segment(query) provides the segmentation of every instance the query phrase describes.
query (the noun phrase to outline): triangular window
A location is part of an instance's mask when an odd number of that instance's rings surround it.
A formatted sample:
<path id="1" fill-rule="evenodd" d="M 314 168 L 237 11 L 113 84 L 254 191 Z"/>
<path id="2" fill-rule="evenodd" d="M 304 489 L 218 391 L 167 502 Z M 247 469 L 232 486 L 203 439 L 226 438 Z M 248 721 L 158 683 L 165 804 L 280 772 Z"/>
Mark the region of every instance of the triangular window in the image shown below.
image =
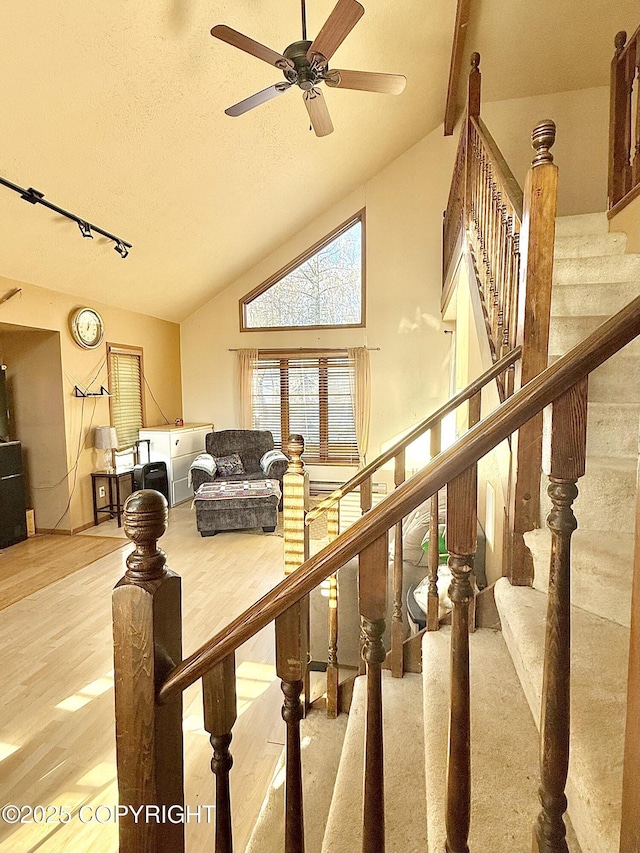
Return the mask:
<path id="1" fill-rule="evenodd" d="M 243 331 L 287 328 L 348 327 L 364 326 L 364 260 L 365 254 L 364 211 L 361 211 L 241 300 L 241 327 Z"/>

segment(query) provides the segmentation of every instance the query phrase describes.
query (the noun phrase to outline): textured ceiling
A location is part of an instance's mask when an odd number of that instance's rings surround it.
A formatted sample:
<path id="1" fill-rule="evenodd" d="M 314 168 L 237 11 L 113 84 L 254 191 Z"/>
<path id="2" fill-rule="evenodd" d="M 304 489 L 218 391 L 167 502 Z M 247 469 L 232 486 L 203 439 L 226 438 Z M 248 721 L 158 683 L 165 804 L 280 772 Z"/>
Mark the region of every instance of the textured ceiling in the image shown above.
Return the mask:
<path id="1" fill-rule="evenodd" d="M 107 239 L 83 240 L 76 226 L 41 207 L 34 208 L 0 186 L 0 271 L 1 275 L 179 321 L 288 238 L 300 226 L 339 200 L 442 121 L 456 0 L 430 0 L 428 17 L 422 0 L 364 0 L 366 14 L 334 56 L 335 67 L 403 73 L 409 78 L 405 92 L 399 98 L 352 91 L 324 90 L 336 131 L 322 140 L 311 133 L 301 91 L 297 88 L 239 118 L 228 118 L 224 108 L 283 78 L 278 70 L 209 36 L 213 24 L 225 23 L 280 51 L 301 36 L 299 0 L 222 0 L 157 0 L 143 3 L 124 0 L 90 4 L 83 0 L 4 0 L 0 6 L 0 120 L 3 130 L 0 146 L 0 175 L 24 187 L 31 186 L 45 193 L 50 200 L 134 244 L 129 257 L 122 261 Z M 308 32 L 313 37 L 335 4 L 335 0 L 307 0 Z"/>
<path id="2" fill-rule="evenodd" d="M 484 100 L 498 100 L 608 85 L 615 33 L 625 28 L 631 36 L 640 22 L 640 0 L 507 0 L 472 0 L 472 11 L 466 42 L 467 52 L 477 51 L 481 53 L 483 96 Z"/>
<path id="3" fill-rule="evenodd" d="M 409 82 L 399 98 L 352 91 L 325 90 L 336 131 L 322 140 L 310 132 L 301 93 L 297 88 L 235 120 L 224 115 L 224 108 L 281 79 L 280 71 L 209 36 L 212 25 L 223 22 L 278 50 L 300 37 L 299 0 L 176 0 L 87 2 L 83 0 L 4 0 L 0 5 L 0 122 L 0 175 L 18 184 L 42 190 L 51 201 L 134 243 L 129 257 L 122 261 L 106 239 L 83 240 L 76 226 L 0 187 L 0 274 L 15 279 L 174 320 L 182 319 L 287 239 L 292 233 L 374 174 L 443 121 L 456 0 L 362 0 L 367 12 L 333 58 L 336 67 L 404 73 Z M 614 31 L 637 20 L 638 0 L 475 0 L 467 47 L 483 52 L 483 93 L 489 99 L 605 84 Z M 308 30 L 312 38 L 333 8 L 335 0 L 307 0 Z"/>

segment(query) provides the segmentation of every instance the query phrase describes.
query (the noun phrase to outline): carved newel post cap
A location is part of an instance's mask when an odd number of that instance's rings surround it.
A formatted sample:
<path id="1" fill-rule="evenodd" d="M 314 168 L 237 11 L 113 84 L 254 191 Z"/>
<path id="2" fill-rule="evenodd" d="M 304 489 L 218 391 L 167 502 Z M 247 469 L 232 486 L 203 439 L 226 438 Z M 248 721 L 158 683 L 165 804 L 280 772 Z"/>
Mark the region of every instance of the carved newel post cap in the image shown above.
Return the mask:
<path id="1" fill-rule="evenodd" d="M 617 53 L 621 52 L 624 47 L 626 43 L 627 37 L 627 31 L 620 31 L 616 34 L 614 42 Z"/>
<path id="2" fill-rule="evenodd" d="M 128 538 L 135 544 L 136 548 L 127 558 L 127 568 L 126 577 L 131 580 L 154 580 L 162 576 L 166 558 L 165 554 L 157 547 L 157 540 L 166 532 L 168 521 L 168 505 L 164 495 L 154 490 L 141 490 L 131 494 L 125 501 L 123 513 L 124 529 Z"/>
<path id="3" fill-rule="evenodd" d="M 302 471 L 304 467 L 301 456 L 304 451 L 304 439 L 302 435 L 296 434 L 291 434 L 288 439 L 288 443 L 287 448 L 290 456 L 289 471 Z"/>
<path id="4" fill-rule="evenodd" d="M 480 60 L 480 53 L 474 51 L 471 55 L 470 61 L 471 69 L 474 70 L 479 70 Z"/>
<path id="5" fill-rule="evenodd" d="M 532 159 L 532 166 L 536 166 L 544 163 L 553 163 L 553 157 L 549 149 L 555 144 L 556 134 L 556 125 L 552 120 L 548 119 L 543 121 L 535 127 L 532 133 L 531 142 L 532 146 L 536 152 L 536 156 Z"/>

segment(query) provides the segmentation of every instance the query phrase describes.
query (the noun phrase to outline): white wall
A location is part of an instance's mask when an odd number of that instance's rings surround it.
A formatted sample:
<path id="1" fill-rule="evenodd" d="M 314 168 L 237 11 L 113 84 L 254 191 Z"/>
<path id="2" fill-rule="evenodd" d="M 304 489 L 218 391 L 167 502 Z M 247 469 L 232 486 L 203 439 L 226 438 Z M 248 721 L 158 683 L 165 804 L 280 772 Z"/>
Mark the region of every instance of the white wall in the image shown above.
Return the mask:
<path id="1" fill-rule="evenodd" d="M 445 399 L 448 389 L 449 337 L 444 335 L 440 314 L 441 268 L 440 231 L 456 144 L 439 130 L 429 135 L 372 179 L 314 222 L 305 225 L 291 240 L 181 324 L 184 418 L 193 421 L 212 420 L 218 430 L 239 425 L 235 355 L 229 347 L 341 347 L 363 345 L 381 348 L 370 353 L 372 380 L 372 415 L 369 460 L 379 453 L 381 445 L 433 410 Z M 362 207 L 366 207 L 367 321 L 365 329 L 239 332 L 238 300 Z M 344 470 L 314 471 L 317 478 L 341 480 Z"/>
<path id="2" fill-rule="evenodd" d="M 563 92 L 483 104 L 481 111 L 483 120 L 494 137 L 517 180 L 522 186 L 534 152 L 528 144 L 528 136 L 535 125 L 548 118 L 555 121 L 557 128 L 556 142 L 552 149 L 560 174 L 558 197 L 558 216 L 606 211 L 607 205 L 609 106 L 609 87 L 599 87 L 584 90 Z"/>
<path id="3" fill-rule="evenodd" d="M 372 389 L 372 423 L 368 460 L 418 419 L 432 412 L 448 395 L 450 338 L 444 334 L 440 316 L 442 212 L 446 204 L 457 142 L 456 136 L 444 138 L 439 127 L 322 216 L 307 224 L 300 209 L 300 230 L 284 245 L 234 282 L 181 324 L 184 418 L 191 421 L 213 421 L 217 429 L 238 427 L 239 419 L 235 355 L 229 348 L 251 347 L 266 348 L 364 345 L 381 348 L 371 353 Z M 364 206 L 367 212 L 367 324 L 365 329 L 264 332 L 239 332 L 238 300 Z M 483 105 L 482 115 L 521 184 L 533 156 L 529 134 L 536 123 L 549 116 L 558 123 L 558 137 L 554 151 L 560 171 L 560 212 L 564 214 L 605 209 L 608 119 L 608 90 L 601 88 L 526 98 Z M 349 473 L 348 469 L 314 472 L 317 479 L 343 480 Z"/>

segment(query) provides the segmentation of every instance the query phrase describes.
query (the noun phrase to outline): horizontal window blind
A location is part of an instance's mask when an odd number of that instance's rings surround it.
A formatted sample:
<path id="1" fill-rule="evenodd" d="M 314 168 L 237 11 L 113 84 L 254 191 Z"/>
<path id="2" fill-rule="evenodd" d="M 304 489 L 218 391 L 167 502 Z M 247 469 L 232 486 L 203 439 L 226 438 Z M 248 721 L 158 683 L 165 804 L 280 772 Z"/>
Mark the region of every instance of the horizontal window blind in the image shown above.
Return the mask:
<path id="1" fill-rule="evenodd" d="M 355 463 L 359 460 L 355 428 L 351 390 L 352 384 L 353 365 L 346 356 L 327 355 L 315 357 L 259 357 L 253 370 L 253 424 L 255 429 L 267 429 L 272 432 L 276 446 L 281 447 L 291 433 L 300 433 L 305 439 L 305 460 L 309 462 L 332 462 Z"/>
<path id="2" fill-rule="evenodd" d="M 111 414 L 112 424 L 116 430 L 119 450 L 131 447 L 138 438 L 140 430 L 143 426 L 141 358 L 137 355 L 110 351 L 109 356 L 109 388 L 111 396 Z"/>

